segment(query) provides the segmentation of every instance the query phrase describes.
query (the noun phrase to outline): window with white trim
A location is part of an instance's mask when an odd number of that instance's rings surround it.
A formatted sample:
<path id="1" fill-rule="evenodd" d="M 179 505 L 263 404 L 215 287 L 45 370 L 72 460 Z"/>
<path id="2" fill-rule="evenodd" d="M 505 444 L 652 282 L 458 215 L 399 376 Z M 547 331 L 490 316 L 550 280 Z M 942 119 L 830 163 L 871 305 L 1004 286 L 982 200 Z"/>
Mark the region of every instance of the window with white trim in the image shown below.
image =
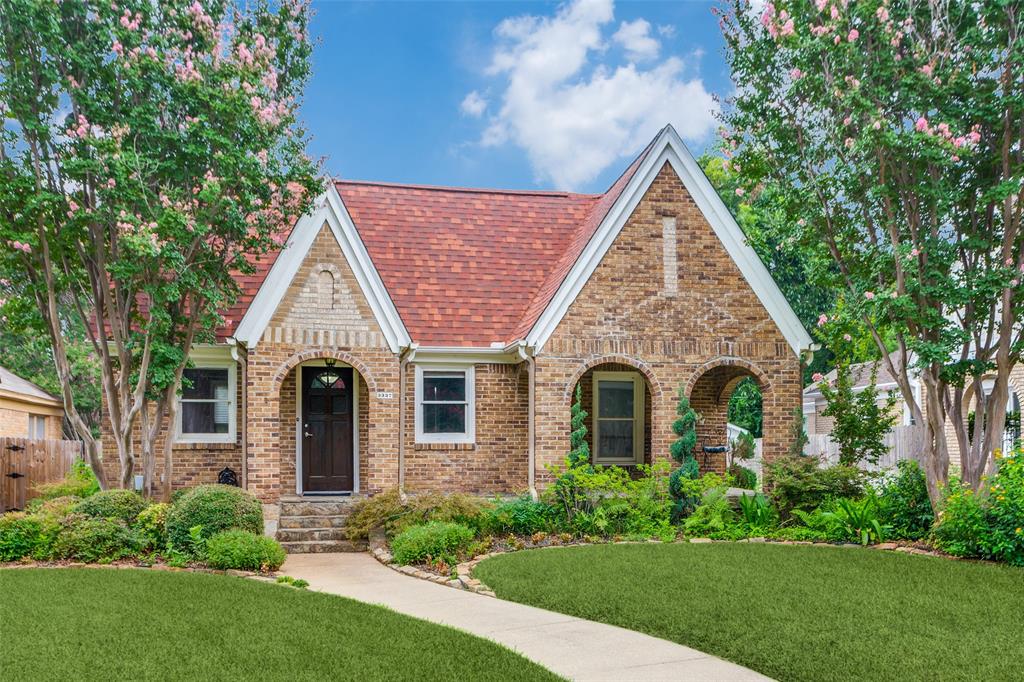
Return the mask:
<path id="1" fill-rule="evenodd" d="M 642 463 L 644 456 L 644 380 L 641 374 L 635 372 L 595 371 L 593 375 L 593 390 L 594 462 L 598 464 L 632 465 Z"/>
<path id="2" fill-rule="evenodd" d="M 416 365 L 415 402 L 416 441 L 426 443 L 473 443 L 475 436 L 475 408 L 474 367 L 433 367 Z"/>
<path id="3" fill-rule="evenodd" d="M 236 367 L 231 360 L 221 362 L 207 361 L 197 362 L 195 366 L 184 370 L 177 422 L 178 441 L 189 443 L 230 443 L 235 441 L 235 417 Z"/>
<path id="4" fill-rule="evenodd" d="M 28 433 L 27 437 L 30 439 L 46 439 L 46 421 L 47 417 L 44 415 L 29 414 L 28 419 Z"/>

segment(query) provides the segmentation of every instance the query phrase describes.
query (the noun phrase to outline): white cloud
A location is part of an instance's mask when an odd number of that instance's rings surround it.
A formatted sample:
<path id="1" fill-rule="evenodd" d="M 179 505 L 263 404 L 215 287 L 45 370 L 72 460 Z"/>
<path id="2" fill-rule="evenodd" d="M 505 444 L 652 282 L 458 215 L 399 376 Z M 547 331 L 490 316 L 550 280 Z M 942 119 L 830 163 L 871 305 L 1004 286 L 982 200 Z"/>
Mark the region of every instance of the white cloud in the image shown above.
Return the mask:
<path id="1" fill-rule="evenodd" d="M 619 29 L 613 36 L 613 40 L 622 45 L 632 61 L 642 61 L 657 58 L 660 48 L 660 43 L 650 35 L 651 24 L 643 19 L 638 19 L 632 22 L 622 22 Z"/>
<path id="2" fill-rule="evenodd" d="M 657 28 L 658 34 L 665 38 L 673 38 L 676 34 L 676 27 L 673 25 L 659 25 Z"/>
<path id="3" fill-rule="evenodd" d="M 463 113 L 474 118 L 478 118 L 482 116 L 487 106 L 487 100 L 478 92 L 474 90 L 467 94 L 461 103 L 460 108 Z"/>
<path id="4" fill-rule="evenodd" d="M 538 178 L 565 189 L 581 188 L 611 165 L 634 155 L 667 123 L 672 123 L 684 138 L 699 141 L 714 129 L 718 106 L 699 78 L 686 78 L 683 59 L 673 55 L 642 68 L 635 63 L 613 63 L 606 36 L 613 26 L 614 12 L 612 0 L 577 0 L 559 7 L 553 17 L 525 16 L 506 19 L 494 30 L 497 40 L 488 74 L 501 82 L 494 86 L 502 91 L 499 111 L 491 115 L 479 141 L 484 147 L 512 143 L 524 149 Z M 639 20 L 622 24 L 612 38 L 629 52 L 656 58 L 658 42 L 650 36 L 650 23 Z"/>

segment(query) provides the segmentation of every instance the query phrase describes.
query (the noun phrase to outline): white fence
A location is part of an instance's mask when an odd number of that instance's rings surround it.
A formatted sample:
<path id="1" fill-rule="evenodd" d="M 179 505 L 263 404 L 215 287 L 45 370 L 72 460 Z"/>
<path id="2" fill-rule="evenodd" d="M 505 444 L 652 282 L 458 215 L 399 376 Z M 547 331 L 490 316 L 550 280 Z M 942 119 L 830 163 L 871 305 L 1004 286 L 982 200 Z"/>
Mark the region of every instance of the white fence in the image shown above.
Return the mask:
<path id="1" fill-rule="evenodd" d="M 884 442 L 889 450 L 875 465 L 863 464 L 862 468 L 873 470 L 882 470 L 894 467 L 899 460 L 910 459 L 923 462 L 927 430 L 926 426 L 897 426 L 884 437 Z M 807 437 L 809 441 L 805 447 L 805 454 L 819 457 L 825 465 L 837 464 L 839 460 L 839 446 L 831 438 L 830 434 L 814 434 Z"/>

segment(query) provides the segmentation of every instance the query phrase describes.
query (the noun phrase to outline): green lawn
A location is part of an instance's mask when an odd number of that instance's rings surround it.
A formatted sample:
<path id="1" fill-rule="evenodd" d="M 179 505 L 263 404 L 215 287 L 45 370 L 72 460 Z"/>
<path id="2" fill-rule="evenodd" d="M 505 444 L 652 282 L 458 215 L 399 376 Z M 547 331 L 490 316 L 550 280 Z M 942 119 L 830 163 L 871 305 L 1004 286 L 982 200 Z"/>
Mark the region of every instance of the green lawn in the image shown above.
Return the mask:
<path id="1" fill-rule="evenodd" d="M 714 654 L 781 680 L 998 680 L 1021 679 L 1024 667 L 1024 569 L 849 548 L 720 543 L 712 544 L 610 545 L 525 551 L 487 559 L 474 572 L 502 598 L 641 631 Z"/>
<path id="2" fill-rule="evenodd" d="M 511 651 L 483 639 L 344 598 L 224 576 L 132 570 L 68 569 L 0 569 L 0 677 L 4 680 L 100 680 L 123 679 L 239 680 L 414 679 L 449 680 L 555 680 L 555 676 Z"/>

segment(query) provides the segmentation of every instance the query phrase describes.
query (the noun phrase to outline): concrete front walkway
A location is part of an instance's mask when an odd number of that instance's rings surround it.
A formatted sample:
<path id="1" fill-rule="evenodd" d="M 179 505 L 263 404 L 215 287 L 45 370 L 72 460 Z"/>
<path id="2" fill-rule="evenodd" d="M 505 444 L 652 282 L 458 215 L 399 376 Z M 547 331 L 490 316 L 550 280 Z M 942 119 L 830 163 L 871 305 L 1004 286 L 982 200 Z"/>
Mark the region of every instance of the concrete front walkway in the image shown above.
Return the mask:
<path id="1" fill-rule="evenodd" d="M 502 644 L 564 677 L 576 680 L 769 680 L 755 672 L 687 647 L 632 631 L 448 587 L 404 575 L 383 566 L 367 553 L 289 555 L 281 573 L 309 581 L 312 589 L 385 606 L 401 613 L 465 631 Z"/>

